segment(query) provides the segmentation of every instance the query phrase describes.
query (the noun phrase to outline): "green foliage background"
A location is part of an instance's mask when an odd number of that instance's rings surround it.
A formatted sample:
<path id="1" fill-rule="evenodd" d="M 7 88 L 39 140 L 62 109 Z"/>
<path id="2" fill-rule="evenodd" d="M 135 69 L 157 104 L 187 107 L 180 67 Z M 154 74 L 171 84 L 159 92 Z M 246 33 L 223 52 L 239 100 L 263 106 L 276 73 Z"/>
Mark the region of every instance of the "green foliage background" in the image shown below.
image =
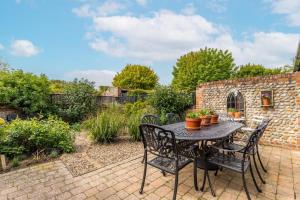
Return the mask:
<path id="1" fill-rule="evenodd" d="M 231 75 L 233 69 L 235 65 L 232 55 L 228 50 L 224 51 L 216 49 L 210 48 L 205 48 L 198 51 L 189 53 L 180 57 L 177 61 L 173 69 L 173 75 L 172 86 L 177 89 L 181 90 L 190 91 L 194 91 L 197 85 L 204 82 L 220 80 L 229 79 Z"/>
<path id="2" fill-rule="evenodd" d="M 69 122 L 73 123 L 78 122 L 82 120 L 89 115 L 94 113 L 95 111 L 95 98 L 94 93 L 95 95 L 94 83 L 84 79 L 79 80 L 75 79 L 74 81 L 68 84 L 64 91 L 64 93 L 63 100 L 55 103 L 56 113 L 61 117 Z"/>
<path id="3" fill-rule="evenodd" d="M 149 67 L 140 65 L 126 65 L 124 69 L 114 77 L 113 82 L 112 81 L 113 86 L 122 88 L 123 89 L 140 89 L 149 90 L 153 89 L 158 82 L 158 77 L 154 71 Z"/>
<path id="4" fill-rule="evenodd" d="M 47 119 L 41 120 L 34 118 L 27 120 L 16 119 L 11 123 L 6 125 L 0 129 L 0 153 L 4 154 L 10 157 L 12 157 L 23 154 L 30 154 L 38 150 L 49 149 L 55 149 L 61 152 L 70 152 L 74 150 L 73 141 L 74 143 L 74 133 L 68 124 L 56 118 L 50 117 Z"/>
<path id="5" fill-rule="evenodd" d="M 252 77 L 258 76 L 273 75 L 282 73 L 286 72 L 284 69 L 280 68 L 271 69 L 267 68 L 262 65 L 256 64 L 252 64 L 248 63 L 250 64 L 243 65 L 236 68 L 234 73 L 231 75 L 235 78 L 239 78 Z"/>
<path id="6" fill-rule="evenodd" d="M 42 112 L 46 112 L 49 108 L 49 96 L 50 92 L 49 85 L 49 81 L 45 75 L 38 76 L 31 73 L 27 73 L 20 70 L 0 70 L 0 104 L 8 105 L 15 108 L 20 109 L 27 115 L 31 115 Z"/>
<path id="7" fill-rule="evenodd" d="M 154 107 L 160 115 L 164 116 L 168 113 L 173 113 L 178 114 L 182 116 L 184 112 L 187 108 L 193 104 L 193 98 L 191 93 L 189 92 L 179 91 L 175 89 L 170 86 L 157 86 L 153 93 L 152 94 L 149 98 L 150 105 Z"/>

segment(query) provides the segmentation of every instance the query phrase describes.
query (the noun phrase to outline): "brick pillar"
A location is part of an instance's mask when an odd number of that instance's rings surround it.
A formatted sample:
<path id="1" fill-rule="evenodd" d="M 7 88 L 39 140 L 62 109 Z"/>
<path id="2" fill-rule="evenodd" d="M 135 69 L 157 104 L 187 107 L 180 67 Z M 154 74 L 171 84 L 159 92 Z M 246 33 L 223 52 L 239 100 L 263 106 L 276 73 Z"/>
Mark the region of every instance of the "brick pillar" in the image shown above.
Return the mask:
<path id="1" fill-rule="evenodd" d="M 196 109 L 201 109 L 203 107 L 204 99 L 204 87 L 200 87 L 202 86 L 198 87 L 197 86 L 196 93 Z"/>

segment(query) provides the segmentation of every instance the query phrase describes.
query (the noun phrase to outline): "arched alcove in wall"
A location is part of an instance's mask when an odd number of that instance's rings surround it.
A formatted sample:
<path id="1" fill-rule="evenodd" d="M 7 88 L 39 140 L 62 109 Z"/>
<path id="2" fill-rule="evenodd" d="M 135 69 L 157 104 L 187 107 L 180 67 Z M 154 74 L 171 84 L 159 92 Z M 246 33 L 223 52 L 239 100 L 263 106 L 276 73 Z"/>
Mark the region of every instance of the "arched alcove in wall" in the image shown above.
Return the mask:
<path id="1" fill-rule="evenodd" d="M 230 92 L 227 97 L 227 109 L 232 108 L 233 108 L 240 112 L 245 113 L 245 103 L 243 95 L 238 91 L 234 91 L 236 92 Z"/>

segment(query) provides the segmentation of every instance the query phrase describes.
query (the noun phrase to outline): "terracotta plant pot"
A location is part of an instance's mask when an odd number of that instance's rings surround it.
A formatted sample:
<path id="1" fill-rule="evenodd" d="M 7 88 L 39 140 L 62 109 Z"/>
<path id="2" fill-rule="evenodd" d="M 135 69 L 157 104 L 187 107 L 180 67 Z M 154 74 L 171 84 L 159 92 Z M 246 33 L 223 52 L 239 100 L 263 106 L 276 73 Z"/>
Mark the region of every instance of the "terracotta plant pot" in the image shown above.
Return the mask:
<path id="1" fill-rule="evenodd" d="M 201 119 L 199 118 L 195 119 L 187 118 L 186 117 L 185 122 L 186 129 L 195 130 L 200 129 L 201 121 Z"/>
<path id="2" fill-rule="evenodd" d="M 239 118 L 237 119 L 241 118 L 241 112 L 235 112 L 234 114 L 234 118 Z"/>
<path id="3" fill-rule="evenodd" d="M 211 117 L 212 116 L 202 116 L 200 117 L 201 121 L 201 125 L 204 126 L 209 126 L 210 125 Z"/>
<path id="4" fill-rule="evenodd" d="M 233 119 L 234 117 L 234 112 L 228 112 L 228 116 L 232 117 Z"/>
<path id="5" fill-rule="evenodd" d="M 218 122 L 218 117 L 220 116 L 216 115 L 212 115 L 211 118 L 211 124 L 217 124 Z"/>
<path id="6" fill-rule="evenodd" d="M 270 106 L 270 99 L 266 98 L 263 98 L 262 101 L 263 102 L 263 106 Z"/>

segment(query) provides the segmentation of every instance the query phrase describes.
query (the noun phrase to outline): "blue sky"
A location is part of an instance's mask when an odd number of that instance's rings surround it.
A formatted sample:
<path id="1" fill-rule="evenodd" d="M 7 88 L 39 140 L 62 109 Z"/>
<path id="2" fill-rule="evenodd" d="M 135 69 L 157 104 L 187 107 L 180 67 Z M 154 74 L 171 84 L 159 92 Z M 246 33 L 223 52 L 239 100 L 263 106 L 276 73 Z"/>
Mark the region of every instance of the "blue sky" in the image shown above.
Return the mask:
<path id="1" fill-rule="evenodd" d="M 52 79 L 60 79 L 71 80 L 76 77 L 83 77 L 95 81 L 97 85 L 109 85 L 115 73 L 119 71 L 128 63 L 149 65 L 156 71 L 160 78 L 160 82 L 164 84 L 170 83 L 172 79 L 172 69 L 178 57 L 190 51 L 199 49 L 206 46 L 223 49 L 228 49 L 232 52 L 237 64 L 255 63 L 262 64 L 270 68 L 292 63 L 300 36 L 300 0 L 197 0 L 191 1 L 181 0 L 52 0 L 0 0 L 0 59 L 5 61 L 13 67 L 38 74 L 43 73 Z"/>

